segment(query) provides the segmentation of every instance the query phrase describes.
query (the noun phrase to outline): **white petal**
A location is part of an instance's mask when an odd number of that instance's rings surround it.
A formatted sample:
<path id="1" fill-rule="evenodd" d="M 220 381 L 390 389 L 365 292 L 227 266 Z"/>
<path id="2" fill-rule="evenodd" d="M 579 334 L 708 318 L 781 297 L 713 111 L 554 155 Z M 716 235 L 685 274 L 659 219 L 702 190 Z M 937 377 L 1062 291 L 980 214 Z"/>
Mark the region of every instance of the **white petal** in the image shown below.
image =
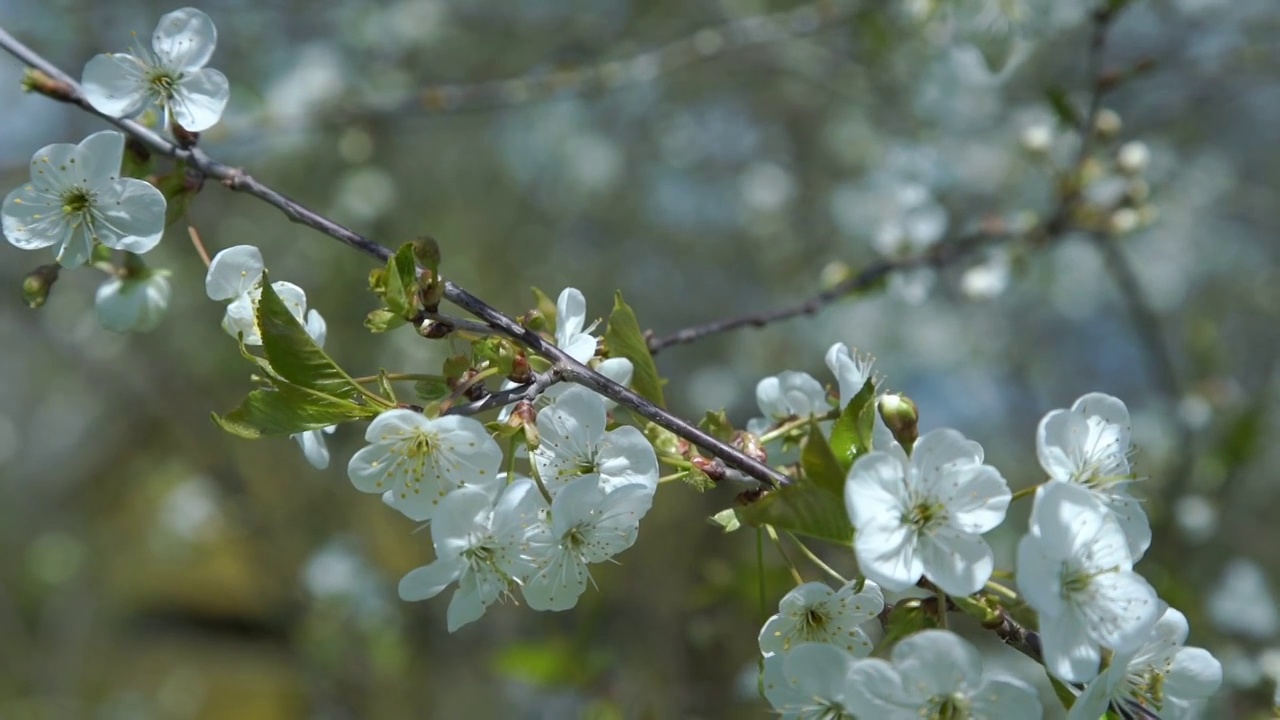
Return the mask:
<path id="1" fill-rule="evenodd" d="M 203 69 L 184 78 L 175 90 L 170 106 L 174 119 L 181 127 L 192 132 L 201 132 L 217 124 L 229 100 L 229 84 L 227 78 L 219 71 L 212 69 Z"/>
<path id="2" fill-rule="evenodd" d="M 428 565 L 414 569 L 404 576 L 399 583 L 398 592 L 401 599 L 407 601 L 416 601 L 428 599 L 435 596 L 460 577 L 466 566 L 465 560 L 460 559 L 438 560 Z"/>
<path id="3" fill-rule="evenodd" d="M 1082 694 L 1078 696 L 1069 711 L 1066 720 L 1098 720 L 1104 716 L 1112 698 L 1112 688 L 1115 684 L 1115 671 L 1109 669 L 1087 684 Z"/>
<path id="4" fill-rule="evenodd" d="M 115 131 L 100 131 L 87 137 L 77 145 L 76 163 L 80 183 L 84 188 L 100 189 L 119 179 L 125 143 L 124 135 Z"/>
<path id="5" fill-rule="evenodd" d="M 132 117 L 141 112 L 151 101 L 145 75 L 147 69 L 144 63 L 135 56 L 125 53 L 97 54 L 86 64 L 82 76 L 82 87 L 85 98 L 95 110 L 113 118 Z"/>
<path id="6" fill-rule="evenodd" d="M 295 434 L 291 436 L 297 441 L 308 463 L 318 470 L 324 470 L 329 466 L 330 456 L 324 434 L 321 430 L 312 430 Z"/>
<path id="7" fill-rule="evenodd" d="M 171 286 L 166 276 L 160 272 L 142 280 L 122 280 L 114 277 L 99 287 L 95 297 L 95 303 L 98 320 L 102 327 L 117 332 L 139 331 L 145 332 L 155 328 L 163 318 L 171 299 Z"/>
<path id="8" fill-rule="evenodd" d="M 854 539 L 854 546 L 860 569 L 864 575 L 886 589 L 899 592 L 915 584 L 923 574 L 924 565 L 917 551 L 917 537 L 915 532 L 905 526 L 896 517 L 858 527 Z"/>
<path id="9" fill-rule="evenodd" d="M 783 670 L 788 681 L 811 698 L 824 700 L 843 705 L 851 685 L 850 672 L 859 663 L 852 655 L 832 645 L 824 643 L 806 643 L 798 646 L 784 657 Z"/>
<path id="10" fill-rule="evenodd" d="M 0 214 L 6 239 L 16 247 L 26 250 L 33 250 L 64 243 L 70 236 L 72 229 L 62 210 L 62 202 L 59 197 L 50 195 L 31 184 L 25 184 L 7 194 Z"/>
<path id="11" fill-rule="evenodd" d="M 580 595 L 585 591 L 589 575 L 585 566 L 567 553 L 556 550 L 546 558 L 545 565 L 521 587 L 522 593 L 529 607 L 540 611 L 561 611 L 570 609 L 575 606 Z"/>
<path id="12" fill-rule="evenodd" d="M 969 697 L 973 720 L 1040 720 L 1044 715 L 1044 710 L 1036 693 L 1031 687 L 1017 680 L 1003 678 L 987 680 L 980 691 L 974 693 Z"/>
<path id="13" fill-rule="evenodd" d="M 902 676 L 910 679 L 909 688 L 926 698 L 933 696 L 949 696 L 966 687 L 979 685 L 982 675 L 982 657 L 972 646 L 953 633 L 942 630 L 923 630 L 904 639 L 894 646 L 892 653 L 893 664 Z"/>
<path id="14" fill-rule="evenodd" d="M 1223 675 L 1221 663 L 1207 651 L 1201 648 L 1189 647 L 1179 651 L 1174 659 L 1173 666 L 1165 677 L 1165 695 L 1182 699 L 1194 699 L 1210 697 L 1222 685 Z"/>
<path id="15" fill-rule="evenodd" d="M 256 325 L 255 308 L 255 300 L 251 293 L 243 293 L 227 306 L 222 323 L 223 329 L 234 338 L 243 334 L 243 343 L 248 346 L 254 346 L 261 345 L 261 337 Z"/>
<path id="16" fill-rule="evenodd" d="M 198 9 L 187 7 L 165 14 L 159 21 L 152 37 L 152 45 L 156 54 L 165 65 L 176 70 L 192 71 L 202 67 L 208 62 L 216 46 L 216 27 L 208 15 Z"/>
<path id="17" fill-rule="evenodd" d="M 870 376 L 871 360 L 863 361 L 853 356 L 847 346 L 842 343 L 836 343 L 831 346 L 825 355 L 825 363 L 837 379 L 839 392 L 839 404 L 842 410 L 862 388 Z"/>
<path id="18" fill-rule="evenodd" d="M 1082 416 L 1067 410 L 1054 410 L 1044 416 L 1039 423 L 1037 430 L 1037 455 L 1041 465 L 1050 478 L 1061 481 L 1071 481 L 1080 469 L 1078 459 L 1082 457 L 1084 444 L 1087 439 L 1087 421 Z"/>
<path id="19" fill-rule="evenodd" d="M 981 464 L 983 459 L 983 450 L 979 444 L 966 438 L 960 432 L 950 429 L 938 429 L 924 434 L 918 439 L 913 448 L 911 458 L 912 465 L 920 470 L 922 475 L 943 474 L 953 467 Z"/>
<path id="20" fill-rule="evenodd" d="M 1017 586 L 1027 603 L 1039 613 L 1042 621 L 1054 619 L 1067 611 L 1062 594 L 1061 559 L 1056 553 L 1051 554 L 1046 552 L 1044 539 L 1028 534 L 1019 541 L 1017 556 Z"/>
<path id="21" fill-rule="evenodd" d="M 575 288 L 569 287 L 562 291 L 557 300 L 556 334 L 557 344 L 561 345 L 580 333 L 585 325 L 586 311 L 586 303 L 584 295 Z"/>
<path id="22" fill-rule="evenodd" d="M 1088 558 L 1088 567 L 1100 570 L 1115 568 L 1128 571 L 1132 566 L 1124 534 L 1115 519 L 1089 491 L 1077 484 L 1062 482 L 1049 482 L 1037 489 L 1031 520 L 1032 532 L 1043 540 L 1042 549 L 1063 559 L 1074 558 Z"/>
<path id="23" fill-rule="evenodd" d="M 327 323 L 317 310 L 312 309 L 307 312 L 305 327 L 306 332 L 319 347 L 323 347 L 325 341 L 327 336 Z"/>
<path id="24" fill-rule="evenodd" d="M 862 525 L 884 520 L 888 517 L 899 518 L 905 510 L 908 501 L 905 475 L 906 470 L 899 457 L 885 451 L 873 451 L 858 458 L 849 471 L 845 485 L 845 505 L 851 521 L 856 528 Z"/>
<path id="25" fill-rule="evenodd" d="M 451 633 L 483 616 L 487 606 L 482 596 L 480 588 L 473 582 L 468 582 L 471 578 L 467 576 L 454 593 L 447 610 L 447 628 Z"/>
<path id="26" fill-rule="evenodd" d="M 476 540 L 486 532 L 492 514 L 494 495 L 485 488 L 463 487 L 451 492 L 440 501 L 439 509 L 431 527 L 431 533 L 438 557 L 455 557 L 474 545 Z"/>
<path id="27" fill-rule="evenodd" d="M 1127 448 L 1130 444 L 1130 431 L 1131 423 L 1129 413 L 1124 403 L 1116 397 L 1101 393 L 1089 393 L 1076 400 L 1072 407 L 1072 411 L 1088 416 L 1099 417 L 1105 422 L 1119 428 L 1120 434 L 1117 440 L 1120 447 Z"/>
<path id="28" fill-rule="evenodd" d="M 141 254 L 150 250 L 158 244 L 164 232 L 166 202 L 163 194 L 148 182 L 132 178 L 122 178 L 107 186 L 98 189 L 98 194 L 92 205 L 93 224 L 87 228 L 92 231 L 94 238 L 109 248 Z"/>
<path id="29" fill-rule="evenodd" d="M 1125 494 L 1113 493 L 1104 502 L 1118 522 L 1126 537 L 1128 550 L 1135 563 L 1142 558 L 1152 539 L 1152 533 L 1149 521 L 1139 500 Z"/>
<path id="30" fill-rule="evenodd" d="M 205 280 L 207 296 L 213 300 L 230 300 L 248 292 L 258 283 L 265 268 L 262 256 L 258 248 L 251 245 L 238 245 L 220 251 L 212 258 Z"/>
<path id="31" fill-rule="evenodd" d="M 1041 622 L 1039 626 L 1046 668 L 1057 678 L 1070 682 L 1086 682 L 1097 675 L 1100 661 L 1100 652 L 1097 644 L 1089 635 L 1088 631 L 1074 612 L 1066 612 L 1049 622 Z"/>
<path id="32" fill-rule="evenodd" d="M 602 486 L 607 492 L 627 484 L 637 484 L 648 488 L 651 493 L 656 491 L 659 469 L 657 458 L 653 447 L 637 427 L 626 425 L 607 433 L 597 455 L 596 462 L 601 479 Z"/>
<path id="33" fill-rule="evenodd" d="M 278 281 L 271 284 L 272 289 L 291 314 L 300 324 L 304 323 L 304 318 L 306 306 L 306 298 L 305 291 L 296 285 L 285 281 Z"/>
<path id="34" fill-rule="evenodd" d="M 966 596 L 977 592 L 990 578 L 995 565 L 991 548 L 981 537 L 961 532 L 945 526 L 935 531 L 933 535 L 921 538 L 918 551 L 925 575 L 941 589 L 951 595 Z"/>
<path id="35" fill-rule="evenodd" d="M 947 509 L 950 524 L 966 532 L 980 534 L 991 530 L 1003 523 L 1012 495 L 1005 480 L 993 466 L 981 465 L 969 472 L 953 476 L 958 481 L 948 487 L 941 484 L 934 485 L 937 490 L 947 489 L 947 494 L 939 496 Z"/>
<path id="36" fill-rule="evenodd" d="M 1104 572 L 1091 578 L 1089 584 L 1090 604 L 1082 606 L 1089 624 L 1089 632 L 1101 643 L 1118 652 L 1127 652 L 1137 649 L 1147 638 L 1158 617 L 1159 603 L 1154 589 L 1139 575 L 1133 572 Z"/>

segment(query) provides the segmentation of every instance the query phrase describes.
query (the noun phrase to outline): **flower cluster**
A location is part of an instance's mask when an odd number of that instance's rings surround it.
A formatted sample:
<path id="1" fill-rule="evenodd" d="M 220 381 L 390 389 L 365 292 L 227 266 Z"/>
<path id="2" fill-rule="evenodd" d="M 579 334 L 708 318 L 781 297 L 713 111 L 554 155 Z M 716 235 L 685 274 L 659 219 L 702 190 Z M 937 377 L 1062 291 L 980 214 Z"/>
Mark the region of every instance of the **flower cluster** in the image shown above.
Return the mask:
<path id="1" fill-rule="evenodd" d="M 498 473 L 503 453 L 479 421 L 461 416 L 426 417 L 414 411 L 395 409 L 379 415 L 370 425 L 365 439 L 371 444 L 354 455 L 347 469 L 354 485 L 363 492 L 382 493 L 385 502 L 412 519 L 430 523 L 437 560 L 408 574 L 399 587 L 406 601 L 431 598 L 455 581 L 458 585 L 447 612 L 450 631 L 481 617 L 487 606 L 519 589 L 529 607 L 538 610 L 565 610 L 574 606 L 590 579 L 589 565 L 607 561 L 632 545 L 657 488 L 658 464 L 653 448 L 635 428 L 626 425 L 608 431 L 604 400 L 588 389 L 573 387 L 563 392 L 537 416 L 541 441 L 531 458 L 536 480 Z"/>

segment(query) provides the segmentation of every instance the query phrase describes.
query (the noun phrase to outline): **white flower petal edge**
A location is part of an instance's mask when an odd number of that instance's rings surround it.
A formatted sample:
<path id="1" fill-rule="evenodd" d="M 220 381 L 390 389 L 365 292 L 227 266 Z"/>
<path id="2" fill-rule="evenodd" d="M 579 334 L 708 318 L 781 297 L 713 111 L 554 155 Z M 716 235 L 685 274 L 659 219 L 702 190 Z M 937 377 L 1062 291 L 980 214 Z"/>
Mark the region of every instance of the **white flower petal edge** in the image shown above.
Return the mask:
<path id="1" fill-rule="evenodd" d="M 910 459 L 896 443 L 886 451 L 874 451 L 860 457 L 850 470 L 845 483 L 845 505 L 855 530 L 854 547 L 863 574 L 888 589 L 899 592 L 916 583 L 922 575 L 951 595 L 969 595 L 981 589 L 995 568 L 992 551 L 981 535 L 997 526 L 1003 519 L 1012 495 L 996 468 L 983 464 L 982 448 L 954 430 L 934 430 L 918 439 Z"/>
<path id="2" fill-rule="evenodd" d="M 212 259 L 206 275 L 205 286 L 208 297 L 216 301 L 233 300 L 251 291 L 259 282 L 265 269 L 260 249 L 250 245 L 238 245 L 220 251 Z"/>
<path id="3" fill-rule="evenodd" d="M 1171 720 L 1200 717 L 1196 707 L 1220 688 L 1223 677 L 1221 664 L 1208 652 L 1200 648 L 1184 646 L 1188 631 L 1188 622 L 1183 614 L 1161 602 L 1161 615 L 1145 640 L 1135 651 L 1114 656 L 1109 667 L 1089 684 L 1070 710 L 1067 720 L 1093 720 L 1103 715 L 1109 706 L 1115 706 L 1136 716 L 1157 716 Z"/>
<path id="4" fill-rule="evenodd" d="M 324 435 L 331 434 L 336 431 L 337 425 L 332 425 L 324 428 L 296 433 L 290 436 L 299 444 L 305 458 L 311 466 L 319 470 L 327 469 L 330 462 L 330 455 Z"/>
<path id="5" fill-rule="evenodd" d="M 91 59 L 83 71 L 82 83 L 85 99 L 98 111 L 113 117 L 133 117 L 153 104 L 161 106 L 166 126 L 172 120 L 185 129 L 194 132 L 204 131 L 218 122 L 229 99 L 229 84 L 225 76 L 216 70 L 204 69 L 216 46 L 216 27 L 206 14 L 194 8 L 184 8 L 163 15 L 153 33 L 151 52 L 139 47 L 131 54 L 100 54 Z"/>
<path id="6" fill-rule="evenodd" d="M 849 703 L 850 695 L 857 691 L 854 672 L 862 662 L 846 651 L 836 646 L 823 643 L 809 643 L 797 646 L 790 653 L 767 656 L 764 660 L 763 684 L 765 697 L 783 718 L 789 720 L 841 720 L 854 716 Z"/>
<path id="7" fill-rule="evenodd" d="M 531 455 L 539 476 L 554 497 L 566 484 L 580 477 L 596 476 L 606 492 L 625 485 L 640 485 L 646 488 L 651 497 L 656 490 L 659 470 L 655 450 L 637 427 L 625 426 L 606 432 L 606 408 L 600 395 L 581 387 L 571 387 L 559 395 L 552 404 L 538 413 L 537 424 L 541 442 Z"/>
<path id="8" fill-rule="evenodd" d="M 835 645 L 857 657 L 867 657 L 872 651 L 871 639 L 862 626 L 877 616 L 884 608 L 883 594 L 875 583 L 867 581 L 861 592 L 855 592 L 856 582 L 852 581 L 837 590 L 833 590 L 824 583 L 812 582 L 801 585 L 788 592 L 780 601 L 778 614 L 773 615 L 764 625 L 759 636 L 760 650 L 766 657 L 776 653 L 786 653 L 794 647 L 805 643 L 823 642 Z"/>
<path id="9" fill-rule="evenodd" d="M 565 288 L 557 299 L 556 338 L 557 346 L 579 362 L 584 363 L 595 354 L 598 340 L 590 334 L 592 327 L 584 330 L 586 317 L 586 301 L 582 293 L 574 288 Z"/>
<path id="10" fill-rule="evenodd" d="M 1040 464 L 1052 480 L 1078 484 L 1092 492 L 1119 520 L 1128 540 L 1130 552 L 1136 562 L 1150 545 L 1151 533 L 1149 522 L 1141 506 L 1129 493 L 1128 487 L 1135 480 L 1130 463 L 1130 416 L 1124 403 L 1117 398 L 1101 393 L 1089 393 L 1076 400 L 1071 409 L 1054 410 L 1044 416 L 1037 429 L 1036 446 Z"/>
<path id="11" fill-rule="evenodd" d="M 1047 670 L 1067 682 L 1085 682 L 1097 675 L 1102 646 L 1120 653 L 1135 650 L 1157 620 L 1158 600 L 1152 587 L 1132 569 L 1133 563 L 1123 531 L 1116 520 L 1090 492 L 1075 483 L 1051 482 L 1038 488 L 1032 512 L 1030 532 L 1018 543 L 1017 584 L 1029 605 L 1038 612 Z"/>
<path id="12" fill-rule="evenodd" d="M 44 147 L 32 157 L 30 182 L 9 193 L 0 207 L 0 225 L 7 240 L 17 248 L 30 250 L 57 245 L 56 260 L 65 267 L 77 267 L 89 259 L 95 241 L 113 249 L 142 254 L 154 248 L 164 234 L 165 198 L 159 190 L 142 180 L 119 177 L 125 137 L 116 131 L 103 131 L 91 135 L 77 145 L 55 144 Z"/>
<path id="13" fill-rule="evenodd" d="M 370 444 L 355 453 L 348 465 L 348 475 L 357 489 L 366 492 L 384 494 L 386 502 L 414 521 L 430 521 L 443 498 L 453 491 L 464 486 L 493 487 L 497 482 L 503 452 L 480 422 L 470 417 L 447 416 L 431 419 L 408 409 L 392 409 L 378 415 L 370 424 L 366 432 L 366 440 Z"/>
<path id="14" fill-rule="evenodd" d="M 807 417 L 826 413 L 830 408 L 823 385 L 811 376 L 803 372 L 785 371 L 775 376 L 766 377 L 757 383 L 756 392 L 757 403 L 763 417 L 751 419 L 748 423 L 748 431 L 757 435 L 762 434 L 775 424 L 793 417 Z"/>

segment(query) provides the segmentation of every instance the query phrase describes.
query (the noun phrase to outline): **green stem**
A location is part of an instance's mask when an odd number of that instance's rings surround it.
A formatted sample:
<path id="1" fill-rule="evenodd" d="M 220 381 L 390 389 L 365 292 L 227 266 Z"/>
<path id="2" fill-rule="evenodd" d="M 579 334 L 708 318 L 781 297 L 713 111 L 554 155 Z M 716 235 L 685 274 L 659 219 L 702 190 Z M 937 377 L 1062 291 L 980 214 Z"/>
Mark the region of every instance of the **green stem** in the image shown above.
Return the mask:
<path id="1" fill-rule="evenodd" d="M 1011 498 L 1011 502 L 1019 500 L 1019 499 L 1034 495 L 1036 491 L 1043 483 L 1040 483 L 1021 489 L 1013 493 Z"/>
<path id="2" fill-rule="evenodd" d="M 985 585 L 986 589 L 996 594 L 1001 595 L 1012 601 L 1016 601 L 1020 598 L 1016 592 L 1002 584 L 994 581 L 988 581 Z"/>
<path id="3" fill-rule="evenodd" d="M 786 421 L 777 427 L 761 435 L 759 438 L 760 443 L 763 444 L 783 436 L 797 429 L 802 428 L 814 421 L 819 421 L 830 420 L 838 418 L 838 411 L 832 410 L 825 414 L 794 418 Z"/>
<path id="4" fill-rule="evenodd" d="M 779 553 L 787 564 L 791 574 L 797 586 L 804 584 L 803 578 L 800 574 L 795 564 L 785 550 L 775 529 L 770 525 L 765 525 L 764 527 Z"/>
<path id="5" fill-rule="evenodd" d="M 787 531 L 787 536 L 800 550 L 802 554 L 824 572 L 842 585 L 847 584 L 847 580 L 824 562 L 793 533 Z"/>
<path id="6" fill-rule="evenodd" d="M 552 497 L 542 480 L 538 471 L 536 464 L 531 462 L 530 465 L 530 474 L 535 482 L 540 492 L 549 506 L 552 504 Z"/>
<path id="7" fill-rule="evenodd" d="M 385 373 L 385 379 L 392 381 L 414 381 L 434 379 L 440 377 L 436 375 L 417 373 Z M 377 375 L 371 375 L 352 378 L 355 383 L 365 383 L 378 382 L 379 376 Z"/>
<path id="8" fill-rule="evenodd" d="M 658 479 L 658 484 L 662 484 L 684 479 L 688 476 L 688 472 L 683 470 L 669 475 L 663 476 Z"/>

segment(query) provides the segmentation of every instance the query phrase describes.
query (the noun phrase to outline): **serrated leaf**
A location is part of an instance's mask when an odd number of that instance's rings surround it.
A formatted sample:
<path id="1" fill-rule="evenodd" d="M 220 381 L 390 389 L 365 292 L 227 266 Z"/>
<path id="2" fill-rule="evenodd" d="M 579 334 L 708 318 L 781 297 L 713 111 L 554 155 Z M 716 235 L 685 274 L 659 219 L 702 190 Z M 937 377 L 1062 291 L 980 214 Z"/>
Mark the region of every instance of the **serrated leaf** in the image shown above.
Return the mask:
<path id="1" fill-rule="evenodd" d="M 427 402 L 442 400 L 452 392 L 445 377 L 441 376 L 432 376 L 418 381 L 414 384 L 415 395 Z"/>
<path id="2" fill-rule="evenodd" d="M 753 503 L 737 508 L 737 515 L 743 523 L 755 527 L 768 524 L 780 529 L 845 545 L 852 543 L 854 530 L 849 520 L 842 496 L 837 495 L 816 486 L 804 478 L 767 493 Z"/>
<path id="3" fill-rule="evenodd" d="M 801 454 L 801 467 L 806 479 L 821 489 L 839 497 L 843 497 L 845 478 L 846 473 L 820 430 L 818 423 L 814 422 L 810 424 L 810 432 Z"/>
<path id="4" fill-rule="evenodd" d="M 741 523 L 736 511 L 732 508 L 727 508 L 708 518 L 709 522 L 721 528 L 724 533 L 732 532 L 741 528 Z"/>
<path id="5" fill-rule="evenodd" d="M 662 389 L 663 383 L 642 332 L 635 314 L 623 299 L 621 292 L 616 292 L 615 297 L 615 304 L 609 318 L 608 327 L 605 337 L 611 357 L 624 357 L 630 360 L 634 369 L 632 385 L 636 392 L 653 402 L 660 407 L 665 407 Z"/>
<path id="6" fill-rule="evenodd" d="M 377 408 L 360 405 L 282 381 L 277 380 L 273 388 L 255 390 L 249 393 L 239 406 L 223 415 L 212 414 L 214 422 L 230 433 L 249 439 L 272 435 L 288 435 L 309 430 L 319 429 L 339 423 L 377 414 Z"/>
<path id="7" fill-rule="evenodd" d="M 857 457 L 870 449 L 875 417 L 875 385 L 869 378 L 842 411 L 833 428 L 830 445 L 832 451 L 846 471 Z"/>
<path id="8" fill-rule="evenodd" d="M 403 317 L 410 317 L 417 312 L 417 295 L 419 288 L 418 278 L 414 255 L 414 244 L 412 242 L 403 244 L 388 261 L 385 278 L 386 286 L 384 300 L 389 310 Z"/>
<path id="9" fill-rule="evenodd" d="M 406 319 L 386 308 L 382 308 L 370 312 L 364 321 L 364 326 L 372 332 L 377 333 L 385 332 L 393 328 L 408 323 Z"/>
<path id="10" fill-rule="evenodd" d="M 343 400 L 352 401 L 361 395 L 360 388 L 315 342 L 275 292 L 263 273 L 262 292 L 256 311 L 257 321 L 266 358 L 275 374 L 292 384 Z"/>

